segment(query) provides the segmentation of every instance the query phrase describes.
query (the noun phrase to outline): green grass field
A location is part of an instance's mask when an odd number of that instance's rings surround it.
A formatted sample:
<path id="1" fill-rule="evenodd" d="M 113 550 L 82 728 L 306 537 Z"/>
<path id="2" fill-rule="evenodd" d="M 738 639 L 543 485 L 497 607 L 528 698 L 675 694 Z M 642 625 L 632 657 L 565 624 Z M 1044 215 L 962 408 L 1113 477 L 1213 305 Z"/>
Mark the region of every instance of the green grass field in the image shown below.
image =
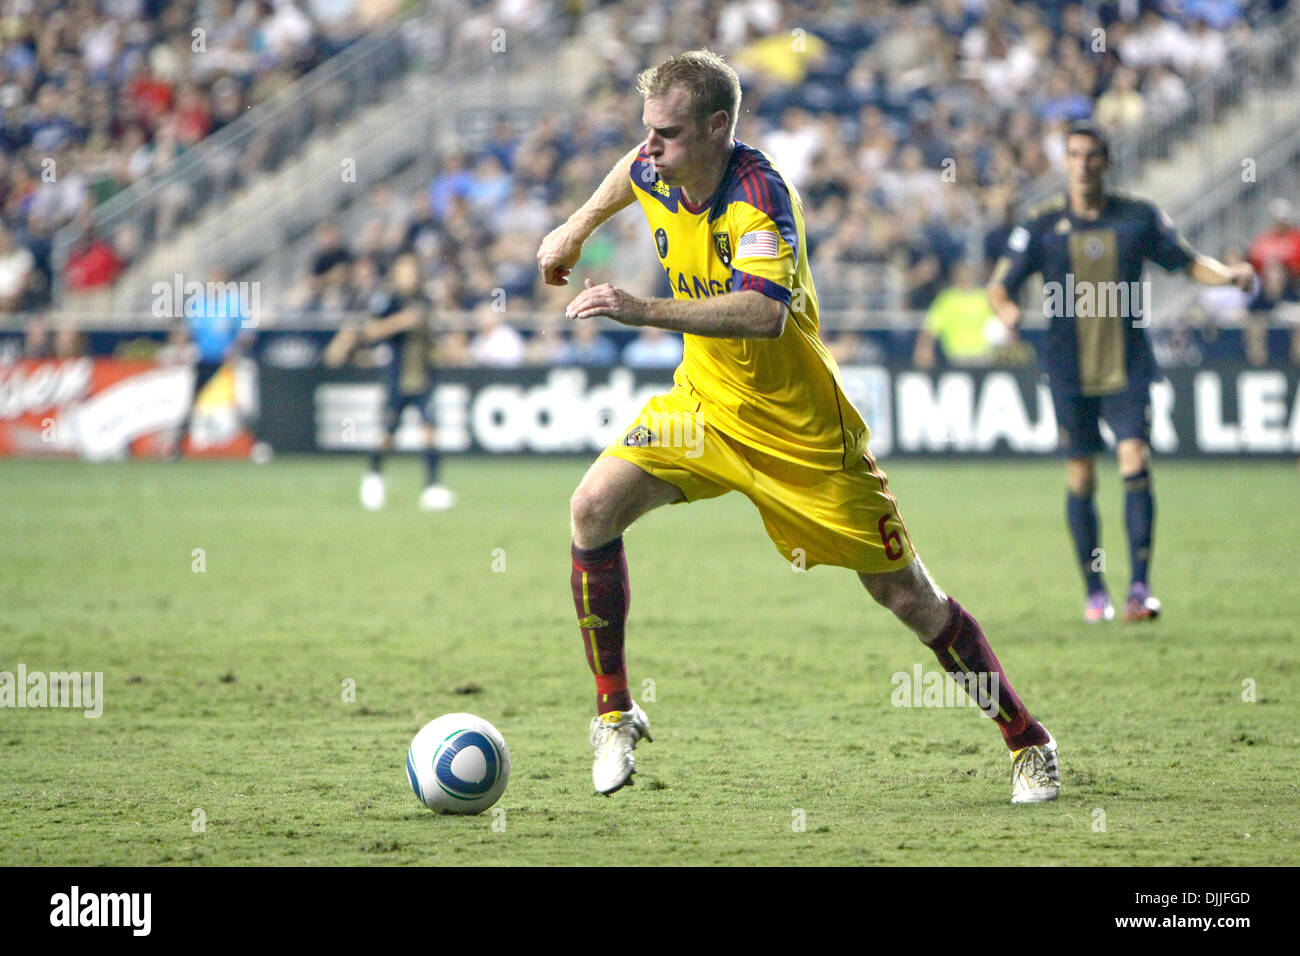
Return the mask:
<path id="1" fill-rule="evenodd" d="M 1059 462 L 885 463 L 913 540 L 939 583 L 977 615 L 1020 694 L 1060 741 L 1063 796 L 1053 805 L 1011 807 L 1008 757 L 996 728 L 972 709 L 894 708 L 890 675 L 935 660 L 841 569 L 794 573 L 769 544 L 753 507 L 739 495 L 652 513 L 626 536 L 633 588 L 628 657 L 633 691 L 652 678 L 654 741 L 638 748 L 639 784 L 607 799 L 592 794 L 587 729 L 594 698 L 569 593 L 567 499 L 586 462 L 451 460 L 446 477 L 462 501 L 450 514 L 417 512 L 419 465 L 410 459 L 391 463 L 388 509 L 366 514 L 356 502 L 361 460 L 288 459 L 270 463 L 2 464 L 0 670 L 104 672 L 103 717 L 66 709 L 0 709 L 0 864 L 939 864 L 1295 864 L 1300 861 L 1300 712 L 1296 642 L 1300 522 L 1295 465 L 1158 463 L 1155 589 L 1167 611 L 1155 625 L 1085 626 L 1066 536 Z M 501 817 L 442 818 L 420 807 L 405 782 L 404 755 L 412 734 L 437 714 L 478 712 L 503 730 L 514 766 Z M 1128 580 L 1118 480 L 1103 468 L 1102 521 L 1114 591 Z M 1245 680 L 1254 681 L 1256 702 L 1243 702 Z"/>

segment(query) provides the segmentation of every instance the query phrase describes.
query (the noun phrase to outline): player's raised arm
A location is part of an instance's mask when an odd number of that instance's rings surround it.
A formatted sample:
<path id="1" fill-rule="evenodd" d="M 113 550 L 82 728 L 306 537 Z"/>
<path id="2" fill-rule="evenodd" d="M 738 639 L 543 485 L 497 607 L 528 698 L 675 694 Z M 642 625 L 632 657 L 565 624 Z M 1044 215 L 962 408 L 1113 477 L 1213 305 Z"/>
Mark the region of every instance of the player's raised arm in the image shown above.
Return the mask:
<path id="1" fill-rule="evenodd" d="M 608 283 L 597 285 L 586 279 L 586 287 L 566 310 L 567 317 L 577 320 L 605 316 L 628 326 L 652 326 L 671 331 L 708 337 L 738 339 L 779 338 L 783 333 L 788 309 L 783 302 L 755 290 L 745 290 L 699 299 L 638 298 Z"/>
<path id="2" fill-rule="evenodd" d="M 615 214 L 635 201 L 629 170 L 641 150 L 639 145 L 619 160 L 590 198 L 560 226 L 553 230 L 543 239 L 537 255 L 539 268 L 546 283 L 553 285 L 568 285 L 567 277 L 579 259 L 583 244 L 595 229 Z"/>

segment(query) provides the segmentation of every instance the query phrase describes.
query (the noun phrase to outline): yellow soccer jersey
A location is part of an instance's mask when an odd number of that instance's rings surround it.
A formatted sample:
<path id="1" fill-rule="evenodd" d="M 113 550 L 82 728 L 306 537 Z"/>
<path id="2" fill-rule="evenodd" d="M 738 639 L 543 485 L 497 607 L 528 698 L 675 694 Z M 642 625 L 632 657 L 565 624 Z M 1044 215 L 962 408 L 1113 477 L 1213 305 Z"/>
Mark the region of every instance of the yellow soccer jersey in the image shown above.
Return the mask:
<path id="1" fill-rule="evenodd" d="M 675 298 L 698 298 L 754 289 L 790 307 L 783 335 L 776 339 L 728 339 L 684 334 L 684 356 L 674 381 L 699 401 L 706 420 L 724 434 L 773 456 L 823 470 L 839 470 L 862 457 L 869 433 L 861 416 L 844 394 L 836 363 L 818 338 L 818 306 L 807 257 L 801 198 L 763 153 L 737 141 L 717 192 L 702 208 L 691 208 L 678 189 L 660 182 L 643 150 L 629 169 L 635 193 L 646 215 L 660 260 Z"/>

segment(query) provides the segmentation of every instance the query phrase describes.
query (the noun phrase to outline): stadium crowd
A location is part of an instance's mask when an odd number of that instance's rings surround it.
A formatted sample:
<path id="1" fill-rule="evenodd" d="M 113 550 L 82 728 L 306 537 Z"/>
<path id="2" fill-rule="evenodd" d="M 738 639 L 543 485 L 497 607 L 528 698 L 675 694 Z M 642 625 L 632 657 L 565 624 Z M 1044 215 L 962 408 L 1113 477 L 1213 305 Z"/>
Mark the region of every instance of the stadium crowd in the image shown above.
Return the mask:
<path id="1" fill-rule="evenodd" d="M 175 158 L 353 41 L 376 21 L 395 12 L 397 0 L 313 0 L 307 3 L 247 0 L 6 0 L 0 29 L 0 245 L 5 282 L 0 294 L 4 309 L 37 309 L 50 299 L 52 236 L 69 222 L 85 222 L 90 209 L 152 171 L 167 167 Z M 88 230 L 73 250 L 63 277 L 68 291 L 90 289 L 113 283 L 135 251 L 130 233 L 100 238 Z"/>
<path id="2" fill-rule="evenodd" d="M 1283 8 L 1287 0 L 1128 0 L 1048 5 L 992 0 L 941 0 L 923 5 L 884 0 L 705 0 L 587 3 L 550 0 L 469 0 L 461 33 L 481 32 L 494 18 L 527 25 L 555 18 L 602 59 L 580 113 L 500 120 L 474 149 L 440 154 L 432 181 L 413 190 L 394 181 L 372 188 L 363 201 L 321 224 L 298 280 L 269 310 L 279 317 L 332 322 L 364 310 L 399 252 L 417 251 L 436 308 L 476 314 L 478 334 L 451 336 L 447 357 L 489 363 L 568 360 L 602 364 L 620 354 L 596 332 L 584 343 L 550 328 L 524 339 L 507 320 L 522 311 L 559 315 L 571 292 L 539 283 L 533 259 L 539 239 L 642 134 L 636 68 L 683 49 L 708 45 L 736 65 L 747 93 L 737 137 L 768 152 L 804 195 L 809 252 L 824 310 L 929 313 L 917 362 L 933 362 L 933 348 L 960 361 L 1001 346 L 962 325 L 987 324 L 975 295 L 1011 229 L 1015 203 L 1046 175 L 1061 170 L 1067 124 L 1088 115 L 1114 133 L 1183 108 L 1197 78 L 1230 68 L 1232 50 L 1251 43 L 1251 25 Z M 0 308 L 38 307 L 48 294 L 50 234 L 55 229 L 211 132 L 349 40 L 376 11 L 362 0 L 61 3 L 27 0 L 5 22 L 0 103 L 4 149 L 0 177 Z M 669 295 L 642 222 L 625 215 L 590 239 L 575 277 L 613 278 L 637 294 Z M 133 251 L 87 230 L 64 273 L 69 289 L 113 282 Z M 1249 303 L 1209 303 L 1206 316 L 1268 313 L 1296 299 L 1300 261 L 1291 262 Z M 831 344 L 842 359 L 871 357 L 865 338 L 849 335 Z M 205 29 L 208 56 L 190 54 L 192 25 Z M 48 156 L 63 173 L 46 183 L 40 165 Z M 662 342 L 647 353 L 669 362 Z"/>

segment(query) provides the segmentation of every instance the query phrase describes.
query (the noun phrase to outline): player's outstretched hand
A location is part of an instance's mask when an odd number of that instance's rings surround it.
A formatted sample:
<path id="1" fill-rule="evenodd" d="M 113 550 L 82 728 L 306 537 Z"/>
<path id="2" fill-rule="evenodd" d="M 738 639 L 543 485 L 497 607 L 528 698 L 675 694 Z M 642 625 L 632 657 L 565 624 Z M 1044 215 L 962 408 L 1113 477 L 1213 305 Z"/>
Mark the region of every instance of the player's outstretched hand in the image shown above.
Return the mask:
<path id="1" fill-rule="evenodd" d="M 537 255 L 538 265 L 546 284 L 561 286 L 568 284 L 568 276 L 580 258 L 583 241 L 575 238 L 566 223 L 553 230 L 543 239 Z"/>
<path id="2" fill-rule="evenodd" d="M 1255 291 L 1256 279 L 1255 270 L 1251 264 L 1247 262 L 1227 266 L 1230 276 L 1230 282 L 1239 289 L 1245 292 L 1251 292 Z"/>
<path id="3" fill-rule="evenodd" d="M 636 326 L 645 324 L 646 308 L 644 301 L 608 283 L 597 285 L 587 278 L 584 290 L 566 307 L 566 317 L 573 319 L 586 319 L 598 316 L 606 316 L 625 325 Z"/>

